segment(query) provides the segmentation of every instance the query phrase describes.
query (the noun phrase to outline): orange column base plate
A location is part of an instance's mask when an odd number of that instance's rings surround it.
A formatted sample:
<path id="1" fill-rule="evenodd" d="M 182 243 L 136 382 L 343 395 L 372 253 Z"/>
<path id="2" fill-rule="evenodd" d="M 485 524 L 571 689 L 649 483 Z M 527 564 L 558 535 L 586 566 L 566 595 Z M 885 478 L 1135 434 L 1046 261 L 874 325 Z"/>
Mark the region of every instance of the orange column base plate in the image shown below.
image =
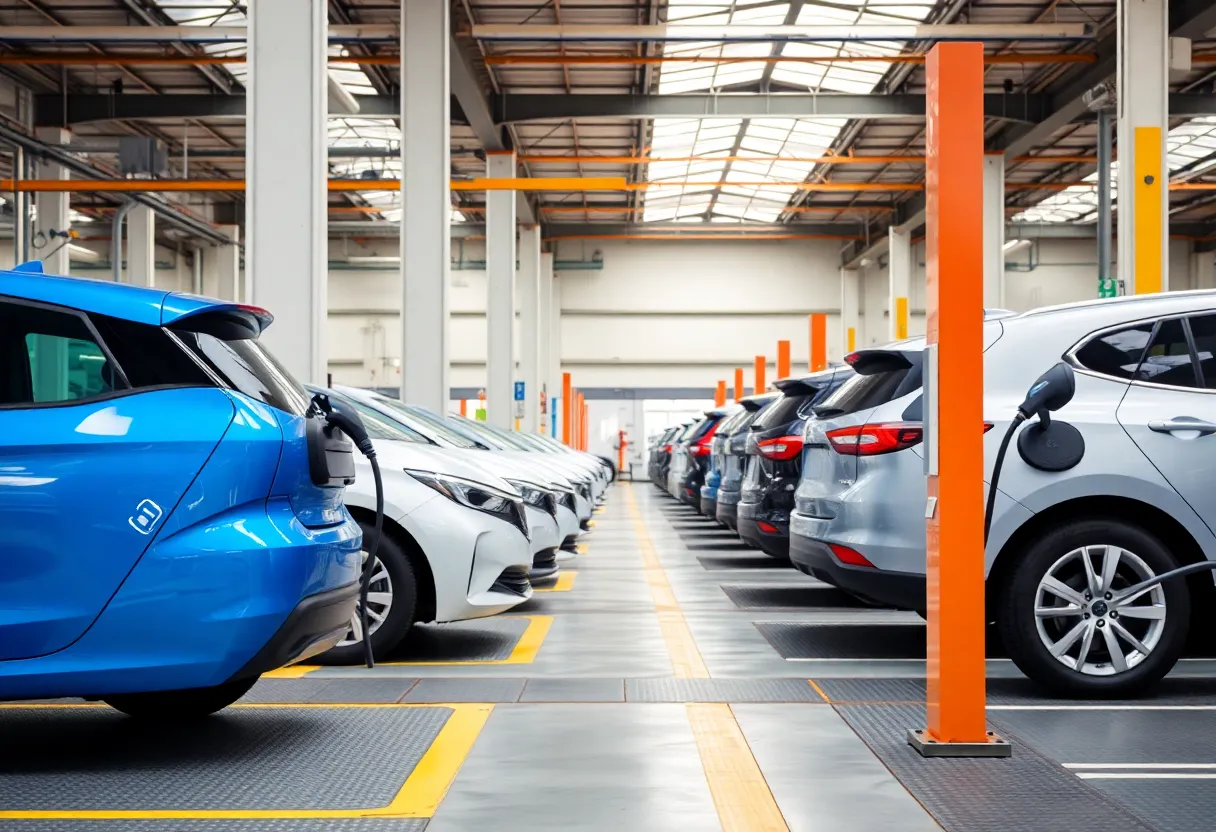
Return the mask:
<path id="1" fill-rule="evenodd" d="M 1012 756 L 1012 747 L 1009 742 L 992 732 L 987 732 L 987 742 L 940 742 L 934 739 L 927 729 L 909 729 L 907 737 L 908 744 L 924 757 L 961 758 L 966 757 L 1007 758 Z"/>

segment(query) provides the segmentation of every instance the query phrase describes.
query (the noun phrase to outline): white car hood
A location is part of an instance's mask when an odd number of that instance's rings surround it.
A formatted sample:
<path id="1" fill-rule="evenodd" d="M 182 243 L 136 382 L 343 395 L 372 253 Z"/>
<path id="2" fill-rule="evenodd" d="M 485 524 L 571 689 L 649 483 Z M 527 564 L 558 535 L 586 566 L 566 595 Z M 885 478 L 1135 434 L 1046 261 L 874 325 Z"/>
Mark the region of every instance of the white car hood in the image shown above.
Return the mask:
<path id="1" fill-rule="evenodd" d="M 515 495 L 516 490 L 498 474 L 485 466 L 468 459 L 464 452 L 457 449 L 447 449 L 403 441 L 374 439 L 373 442 L 381 468 L 416 469 L 454 476 L 484 484 Z"/>

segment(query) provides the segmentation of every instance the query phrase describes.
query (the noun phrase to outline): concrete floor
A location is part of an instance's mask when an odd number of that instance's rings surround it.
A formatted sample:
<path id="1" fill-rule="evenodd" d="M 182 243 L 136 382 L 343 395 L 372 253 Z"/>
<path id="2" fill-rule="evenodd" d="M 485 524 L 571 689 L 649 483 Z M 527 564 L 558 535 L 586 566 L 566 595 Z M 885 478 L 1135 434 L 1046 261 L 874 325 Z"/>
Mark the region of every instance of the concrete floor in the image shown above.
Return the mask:
<path id="1" fill-rule="evenodd" d="M 419 630 L 406 649 L 375 669 L 295 668 L 261 681 L 242 704 L 209 721 L 206 733 L 147 734 L 101 707 L 15 706 L 0 710 L 0 737 L 8 737 L 0 776 L 0 827 L 32 832 L 67 829 L 346 830 L 708 830 L 883 830 L 1164 830 L 1209 828 L 1216 795 L 1216 685 L 1210 661 L 1186 662 L 1157 698 L 1144 703 L 1064 703 L 1043 699 L 1004 659 L 989 660 L 992 725 L 1015 742 L 1013 761 L 923 761 L 905 745 L 904 729 L 923 722 L 923 659 L 898 657 L 799 659 L 776 648 L 798 650 L 825 626 L 886 625 L 892 635 L 921 625 L 914 615 L 852 606 L 794 606 L 813 581 L 746 548 L 646 484 L 614 487 L 582 554 L 563 563 L 565 578 L 507 617 Z"/>

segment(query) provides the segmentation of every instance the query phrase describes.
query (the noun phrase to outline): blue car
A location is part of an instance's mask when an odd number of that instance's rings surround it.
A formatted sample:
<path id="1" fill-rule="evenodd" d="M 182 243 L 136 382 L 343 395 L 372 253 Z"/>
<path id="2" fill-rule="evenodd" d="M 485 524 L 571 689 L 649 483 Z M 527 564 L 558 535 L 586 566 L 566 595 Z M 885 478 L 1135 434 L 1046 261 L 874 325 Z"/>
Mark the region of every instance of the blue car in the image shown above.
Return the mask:
<path id="1" fill-rule="evenodd" d="M 263 309 L 112 283 L 42 275 L 39 263 L 0 273 L 0 688 L 0 700 L 60 697 L 99 699 L 133 716 L 176 718 L 211 714 L 243 696 L 261 674 L 324 651 L 344 636 L 357 601 L 362 532 L 343 504 L 343 488 L 354 477 L 350 444 L 328 431 L 307 393 L 256 340 L 272 319 Z"/>

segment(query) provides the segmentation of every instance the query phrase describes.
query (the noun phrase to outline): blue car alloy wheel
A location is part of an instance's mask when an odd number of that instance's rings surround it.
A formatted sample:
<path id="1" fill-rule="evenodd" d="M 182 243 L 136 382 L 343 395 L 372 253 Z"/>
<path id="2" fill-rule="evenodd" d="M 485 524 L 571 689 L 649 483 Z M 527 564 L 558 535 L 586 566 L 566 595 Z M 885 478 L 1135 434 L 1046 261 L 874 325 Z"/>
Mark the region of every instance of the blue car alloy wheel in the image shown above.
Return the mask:
<path id="1" fill-rule="evenodd" d="M 344 507 L 341 454 L 327 448 L 330 467 L 317 475 L 314 420 L 308 394 L 257 340 L 273 318 L 261 309 L 152 289 L 45 275 L 24 266 L 0 276 L 0 527 L 6 531 L 0 571 L 0 698 L 97 697 L 130 714 L 163 717 L 197 716 L 223 708 L 244 694 L 262 673 L 325 651 L 344 637 L 357 598 L 362 532 Z"/>

